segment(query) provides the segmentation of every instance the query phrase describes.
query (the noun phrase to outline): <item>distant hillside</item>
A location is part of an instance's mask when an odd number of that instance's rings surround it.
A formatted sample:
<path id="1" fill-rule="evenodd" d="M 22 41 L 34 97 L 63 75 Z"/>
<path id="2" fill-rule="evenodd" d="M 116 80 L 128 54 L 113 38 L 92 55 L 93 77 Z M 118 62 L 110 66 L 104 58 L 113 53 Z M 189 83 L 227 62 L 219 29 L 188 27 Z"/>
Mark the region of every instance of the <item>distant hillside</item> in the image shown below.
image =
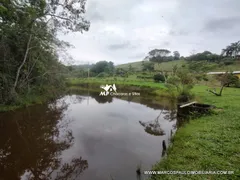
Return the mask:
<path id="1" fill-rule="evenodd" d="M 186 61 L 182 60 L 178 60 L 174 61 L 164 62 L 160 64 L 155 63 L 155 70 L 158 70 L 171 71 L 174 65 L 178 65 L 180 67 L 184 67 L 182 66 L 186 65 Z M 130 65 L 136 70 L 142 70 L 142 61 L 138 61 L 138 62 L 129 63 L 118 65 L 115 67 L 118 68 L 128 69 Z"/>
<path id="2" fill-rule="evenodd" d="M 174 65 L 178 65 L 178 67 L 185 68 L 187 67 L 187 62 L 184 60 L 178 60 L 174 61 L 164 62 L 160 64 L 155 63 L 155 70 L 158 70 L 171 71 Z M 211 71 L 239 71 L 240 69 L 240 62 L 237 63 L 232 65 L 217 67 L 213 70 Z M 129 63 L 118 65 L 115 67 L 118 68 L 129 69 L 130 64 L 135 70 L 142 70 L 142 61 L 139 61 L 135 62 Z"/>

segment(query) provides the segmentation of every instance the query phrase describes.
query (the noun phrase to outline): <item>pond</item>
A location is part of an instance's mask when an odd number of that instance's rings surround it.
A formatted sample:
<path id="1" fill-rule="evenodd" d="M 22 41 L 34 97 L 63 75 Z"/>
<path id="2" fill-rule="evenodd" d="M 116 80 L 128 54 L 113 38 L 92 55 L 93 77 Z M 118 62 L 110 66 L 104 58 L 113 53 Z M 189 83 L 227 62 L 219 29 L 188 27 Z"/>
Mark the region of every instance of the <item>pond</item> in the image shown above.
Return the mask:
<path id="1" fill-rule="evenodd" d="M 21 180 L 36 179 L 46 180 L 50 179 L 65 180 L 79 179 L 84 180 L 129 180 L 140 179 L 136 174 L 137 167 L 141 165 L 141 170 L 151 170 L 152 165 L 161 159 L 162 153 L 162 145 L 163 139 L 168 144 L 172 133 L 176 131 L 176 109 L 171 107 L 167 100 L 155 101 L 154 98 L 147 98 L 143 96 L 131 98 L 100 97 L 98 93 L 79 91 L 70 93 L 48 104 L 37 105 L 11 112 L 0 114 L 0 179 L 7 180 L 13 180 L 17 179 Z M 152 124 L 157 123 L 163 133 L 161 134 L 155 134 L 149 133 L 143 125 L 148 123 Z M 146 175 L 142 175 L 141 179 L 147 179 Z"/>

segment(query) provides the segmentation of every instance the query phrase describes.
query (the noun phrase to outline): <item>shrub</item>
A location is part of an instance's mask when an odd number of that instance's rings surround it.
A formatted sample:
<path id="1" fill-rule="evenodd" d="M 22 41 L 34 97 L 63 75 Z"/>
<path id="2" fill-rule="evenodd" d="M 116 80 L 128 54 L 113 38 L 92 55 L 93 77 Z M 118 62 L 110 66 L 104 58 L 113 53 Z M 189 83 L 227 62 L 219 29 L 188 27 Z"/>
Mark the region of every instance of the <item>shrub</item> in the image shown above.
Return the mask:
<path id="1" fill-rule="evenodd" d="M 155 82 L 165 82 L 165 78 L 164 75 L 160 74 L 155 74 L 153 78 Z"/>
<path id="2" fill-rule="evenodd" d="M 225 60 L 224 65 L 231 65 L 235 63 L 232 61 L 226 61 Z"/>
<path id="3" fill-rule="evenodd" d="M 209 78 L 205 76 L 203 78 L 204 81 L 209 81 Z"/>
<path id="4" fill-rule="evenodd" d="M 103 72 L 99 73 L 97 76 L 98 78 L 103 77 L 108 77 L 109 75 L 107 73 Z"/>
<path id="5" fill-rule="evenodd" d="M 175 75 L 168 77 L 166 87 L 168 88 L 168 92 L 171 94 L 173 94 L 172 92 L 176 91 L 177 92 L 177 96 L 178 102 L 186 102 L 190 100 L 193 96 L 192 92 L 191 94 L 191 89 L 193 88 L 194 82 L 192 74 L 186 71 L 178 71 Z"/>
<path id="6" fill-rule="evenodd" d="M 201 81 L 203 78 L 203 76 L 199 74 L 194 77 L 199 81 Z"/>
<path id="7" fill-rule="evenodd" d="M 142 79 L 152 79 L 154 77 L 150 76 L 138 76 L 135 78 Z"/>
<path id="8" fill-rule="evenodd" d="M 235 59 L 231 57 L 226 57 L 222 59 L 223 64 L 226 65 L 230 65 L 234 64 Z"/>
<path id="9" fill-rule="evenodd" d="M 230 86 L 231 85 L 235 87 L 238 88 L 240 87 L 240 78 L 239 80 L 238 76 L 232 75 L 231 80 Z"/>

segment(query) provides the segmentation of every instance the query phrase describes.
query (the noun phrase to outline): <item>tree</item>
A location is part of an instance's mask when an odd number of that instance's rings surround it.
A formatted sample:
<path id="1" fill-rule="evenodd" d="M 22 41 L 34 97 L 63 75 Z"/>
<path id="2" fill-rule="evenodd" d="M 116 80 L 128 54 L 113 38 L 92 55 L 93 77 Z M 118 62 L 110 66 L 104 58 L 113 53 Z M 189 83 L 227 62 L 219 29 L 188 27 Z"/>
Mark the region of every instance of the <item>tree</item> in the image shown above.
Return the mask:
<path id="1" fill-rule="evenodd" d="M 216 95 L 217 96 L 222 96 L 222 94 L 224 87 L 227 87 L 231 85 L 232 84 L 236 86 L 239 86 L 239 80 L 237 76 L 234 76 L 234 74 L 227 72 L 222 75 L 220 76 L 217 76 L 217 81 L 218 79 L 221 84 L 221 87 L 219 93 L 216 92 L 216 89 L 212 90 L 207 89 L 207 91 L 208 91 Z"/>
<path id="2" fill-rule="evenodd" d="M 130 73 L 134 71 L 134 69 L 130 63 L 128 69 L 128 70 Z"/>
<path id="3" fill-rule="evenodd" d="M 142 70 L 145 71 L 154 71 L 154 63 L 152 62 L 146 61 L 145 63 L 143 60 L 142 66 Z"/>
<path id="4" fill-rule="evenodd" d="M 166 86 L 168 89 L 168 91 L 171 95 L 173 97 L 177 96 L 178 102 L 185 102 L 189 101 L 192 97 L 191 90 L 193 88 L 194 82 L 193 76 L 186 70 L 178 69 L 173 75 L 168 77 L 166 82 Z M 177 94 L 176 94 L 173 92 L 177 92 Z"/>
<path id="5" fill-rule="evenodd" d="M 220 58 L 220 56 L 219 55 L 211 53 L 210 51 L 205 51 L 201 53 L 194 54 L 188 57 L 187 58 L 188 61 L 203 61 L 218 62 Z"/>
<path id="6" fill-rule="evenodd" d="M 108 61 L 108 65 L 104 71 L 105 72 L 108 74 L 113 75 L 115 69 L 114 64 L 114 63 L 110 61 L 109 63 Z"/>
<path id="7" fill-rule="evenodd" d="M 174 60 L 179 60 L 180 58 L 180 53 L 178 51 L 174 51 L 173 53 L 174 57 Z"/>
<path id="8" fill-rule="evenodd" d="M 69 47 L 69 43 L 64 42 L 57 39 L 57 32 L 60 31 L 66 32 L 73 31 L 79 31 L 81 32 L 89 30 L 90 23 L 84 19 L 83 15 L 85 12 L 85 0 L 66 1 L 44 0 L 35 1 L 31 0 L 21 1 L 14 0 L 10 1 L 1 1 L 0 10 L 0 57 L 2 57 L 0 65 L 0 103 L 5 104 L 16 103 L 17 97 L 24 94 L 29 94 L 33 89 L 35 90 L 34 94 L 40 92 L 59 89 L 63 84 L 63 80 L 64 76 L 61 72 L 65 67 L 60 63 L 58 53 L 65 50 L 65 48 Z M 59 88 L 50 88 L 55 86 Z"/>
<path id="9" fill-rule="evenodd" d="M 221 55 L 227 57 L 237 57 L 235 56 L 239 55 L 240 49 L 240 41 L 234 43 L 231 43 L 231 45 L 228 45 L 226 48 L 222 49 L 222 51 Z"/>
<path id="10" fill-rule="evenodd" d="M 159 82 L 157 83 L 161 82 L 165 82 L 165 78 L 163 74 L 157 73 L 159 74 L 155 74 L 153 78 L 155 82 Z"/>
<path id="11" fill-rule="evenodd" d="M 122 68 L 117 68 L 115 72 L 117 76 L 118 75 L 121 76 L 125 76 L 127 74 L 126 70 L 125 70 Z"/>
<path id="12" fill-rule="evenodd" d="M 113 62 L 109 61 L 111 62 L 104 61 L 100 61 L 98 62 L 91 67 L 91 72 L 95 73 L 97 75 L 104 72 L 104 73 L 109 74 L 113 74 L 114 70 L 114 66 Z"/>
<path id="13" fill-rule="evenodd" d="M 160 63 L 168 60 L 167 59 L 167 58 L 171 52 L 172 51 L 170 51 L 166 49 L 153 49 L 155 50 L 151 50 L 148 54 L 149 61 Z"/>

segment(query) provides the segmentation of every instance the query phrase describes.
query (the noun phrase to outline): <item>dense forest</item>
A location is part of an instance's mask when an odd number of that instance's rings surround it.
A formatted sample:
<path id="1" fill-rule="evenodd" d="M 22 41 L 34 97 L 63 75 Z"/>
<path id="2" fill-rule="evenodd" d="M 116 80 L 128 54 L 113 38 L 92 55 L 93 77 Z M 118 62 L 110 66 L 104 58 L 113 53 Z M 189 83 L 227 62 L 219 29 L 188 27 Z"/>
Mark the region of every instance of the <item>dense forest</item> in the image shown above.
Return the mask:
<path id="1" fill-rule="evenodd" d="M 19 98 L 25 95 L 36 94 L 56 93 L 56 89 L 63 87 L 63 78 L 68 69 L 64 65 L 60 63 L 60 59 L 58 56 L 58 52 L 63 50 L 69 46 L 67 42 L 60 41 L 57 37 L 58 32 L 68 33 L 69 32 L 88 31 L 90 24 L 83 16 L 85 12 L 85 0 L 66 1 L 54 0 L 41 0 L 37 1 L 31 0 L 1 0 L 0 3 L 0 82 L 0 104 L 16 104 Z"/>

